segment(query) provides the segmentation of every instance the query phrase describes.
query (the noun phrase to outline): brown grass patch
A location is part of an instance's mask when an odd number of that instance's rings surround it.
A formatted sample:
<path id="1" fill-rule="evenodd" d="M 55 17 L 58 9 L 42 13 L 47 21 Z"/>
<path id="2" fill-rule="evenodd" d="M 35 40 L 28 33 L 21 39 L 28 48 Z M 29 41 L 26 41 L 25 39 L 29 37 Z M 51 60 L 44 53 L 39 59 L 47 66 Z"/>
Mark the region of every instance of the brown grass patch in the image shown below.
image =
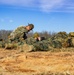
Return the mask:
<path id="1" fill-rule="evenodd" d="M 10 67 L 5 67 L 6 70 L 10 72 L 35 72 L 35 70 L 29 69 L 19 68 L 21 67 L 15 66 L 8 66 Z"/>

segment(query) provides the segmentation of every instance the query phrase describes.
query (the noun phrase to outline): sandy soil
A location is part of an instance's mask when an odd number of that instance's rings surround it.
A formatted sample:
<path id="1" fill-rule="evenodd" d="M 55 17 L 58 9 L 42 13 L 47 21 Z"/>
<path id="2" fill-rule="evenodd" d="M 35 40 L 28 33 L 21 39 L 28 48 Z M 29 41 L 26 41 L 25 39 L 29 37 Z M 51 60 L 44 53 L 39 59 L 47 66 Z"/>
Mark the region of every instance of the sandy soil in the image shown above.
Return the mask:
<path id="1" fill-rule="evenodd" d="M 74 75 L 74 52 L 27 52 L 29 53 L 20 52 L 17 50 L 6 50 L 0 49 L 0 75 Z"/>

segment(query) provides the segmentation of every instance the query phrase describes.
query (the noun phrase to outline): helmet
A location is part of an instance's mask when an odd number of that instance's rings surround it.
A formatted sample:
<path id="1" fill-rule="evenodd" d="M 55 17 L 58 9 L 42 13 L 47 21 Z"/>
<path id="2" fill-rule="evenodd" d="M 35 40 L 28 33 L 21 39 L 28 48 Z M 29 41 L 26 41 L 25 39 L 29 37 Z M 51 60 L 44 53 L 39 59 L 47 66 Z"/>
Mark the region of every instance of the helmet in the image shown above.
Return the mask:
<path id="1" fill-rule="evenodd" d="M 37 32 L 33 34 L 34 39 L 35 38 L 39 37 L 39 34 Z"/>
<path id="2" fill-rule="evenodd" d="M 34 25 L 33 24 L 28 24 L 28 27 L 29 25 L 31 29 L 30 29 L 31 31 L 34 27 Z"/>

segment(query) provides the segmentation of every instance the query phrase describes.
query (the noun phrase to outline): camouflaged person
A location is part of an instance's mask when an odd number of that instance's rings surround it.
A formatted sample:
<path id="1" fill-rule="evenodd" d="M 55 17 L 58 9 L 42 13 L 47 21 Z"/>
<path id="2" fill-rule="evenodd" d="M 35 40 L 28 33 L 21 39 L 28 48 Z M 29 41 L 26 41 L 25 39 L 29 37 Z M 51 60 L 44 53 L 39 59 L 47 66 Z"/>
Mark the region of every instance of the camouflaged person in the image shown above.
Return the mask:
<path id="1" fill-rule="evenodd" d="M 49 44 L 50 44 L 47 39 L 44 38 L 46 37 L 40 37 L 39 33 L 36 32 L 32 35 L 34 36 L 27 39 L 26 38 L 26 42 L 27 44 L 32 46 L 31 52 L 32 51 L 45 51 L 49 50 Z"/>
<path id="2" fill-rule="evenodd" d="M 34 25 L 33 24 L 29 24 L 26 26 L 21 26 L 14 30 L 10 35 L 10 40 L 15 40 L 20 39 L 18 40 L 22 39 L 26 39 L 27 38 L 26 33 L 27 33 L 34 28 Z"/>
<path id="3" fill-rule="evenodd" d="M 71 32 L 68 34 L 65 33 L 67 32 L 62 33 L 64 32 L 60 32 L 64 35 L 60 37 L 57 39 L 61 42 L 62 46 L 62 47 L 67 48 L 68 47 L 72 47 L 73 45 L 74 40 L 73 39 L 74 35 L 73 32 Z"/>
<path id="4" fill-rule="evenodd" d="M 41 40 L 41 39 L 38 33 L 36 33 L 38 32 L 34 33 L 32 37 L 30 37 L 25 40 L 27 44 L 31 45 Z"/>
<path id="5" fill-rule="evenodd" d="M 57 48 L 68 47 L 74 47 L 74 32 L 70 32 L 69 35 L 65 32 L 58 32 L 56 35 L 48 39 L 42 40 L 41 39 L 41 38 L 38 33 L 36 33 L 33 35 L 34 36 L 26 40 L 28 41 L 26 43 L 31 47 L 27 47 L 31 50 L 28 51 L 50 51 L 51 50 L 52 52 L 53 48 Z M 39 38 L 38 39 L 38 37 L 39 37 Z M 25 47 L 26 47 L 26 46 L 25 45 Z"/>
<path id="6" fill-rule="evenodd" d="M 68 42 L 68 47 L 74 47 L 74 32 L 70 32 L 68 37 L 67 44 Z"/>
<path id="7" fill-rule="evenodd" d="M 16 47 L 17 48 L 19 46 L 24 44 L 24 40 L 27 39 L 26 33 L 27 33 L 34 28 L 34 25 L 33 24 L 29 24 L 26 26 L 21 26 L 14 30 L 10 35 L 6 44 L 5 45 L 5 49 L 10 49 Z"/>
<path id="8" fill-rule="evenodd" d="M 47 38 L 42 39 L 41 37 L 41 41 L 40 39 L 37 43 L 34 44 L 35 49 L 38 50 L 45 51 L 49 51 L 53 49 L 54 48 L 61 48 L 62 46 L 61 42 L 58 40 L 57 41 L 55 37 L 48 37 L 50 38 L 45 39 Z"/>
<path id="9" fill-rule="evenodd" d="M 37 32 L 33 34 L 33 37 L 31 37 L 27 39 L 26 38 L 26 43 L 33 46 L 31 51 L 49 51 L 53 49 L 54 48 L 61 48 L 61 43 L 58 41 L 54 40 L 51 38 L 46 39 L 45 37 L 40 37 L 40 36 Z"/>
<path id="10" fill-rule="evenodd" d="M 59 33 L 55 35 L 55 36 L 50 38 L 50 37 L 47 39 L 43 37 L 40 37 L 38 33 L 35 33 L 33 37 L 39 42 L 35 43 L 34 42 L 34 46 L 35 48 L 43 51 L 43 50 L 47 51 L 45 50 L 52 50 L 54 48 L 61 48 L 62 46 L 62 44 L 60 40 L 59 40 L 62 36 L 63 38 L 67 36 L 63 36 L 67 33 L 63 32 L 59 32 Z M 65 33 L 64 34 L 64 35 L 61 34 Z"/>
<path id="11" fill-rule="evenodd" d="M 41 41 L 45 40 L 45 37 L 40 37 L 39 33 L 37 32 L 35 32 L 32 37 L 26 39 L 26 43 L 29 44 L 33 44 L 38 42 Z"/>
<path id="12" fill-rule="evenodd" d="M 33 38 L 37 41 L 42 41 L 46 39 L 45 37 L 41 37 L 38 32 L 36 32 L 33 34 Z"/>
<path id="13" fill-rule="evenodd" d="M 54 47 L 68 47 L 67 38 L 68 40 L 68 34 L 67 33 L 63 31 L 64 32 L 59 32 L 55 35 L 52 37 L 53 41 L 56 41 L 54 42 L 52 43 L 56 46 Z M 55 44 L 55 42 L 56 42 L 56 43 Z"/>

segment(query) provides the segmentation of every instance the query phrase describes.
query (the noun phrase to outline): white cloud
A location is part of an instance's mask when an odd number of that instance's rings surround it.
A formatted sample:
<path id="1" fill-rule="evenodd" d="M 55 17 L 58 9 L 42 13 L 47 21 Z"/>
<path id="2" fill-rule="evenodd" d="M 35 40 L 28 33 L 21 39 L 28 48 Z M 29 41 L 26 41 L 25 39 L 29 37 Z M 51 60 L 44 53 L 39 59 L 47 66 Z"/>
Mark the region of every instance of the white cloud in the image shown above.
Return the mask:
<path id="1" fill-rule="evenodd" d="M 62 12 L 66 11 L 64 12 L 70 11 L 74 11 L 74 0 L 18 0 L 20 1 L 16 0 L 0 0 L 0 4 L 3 4 L 13 6 L 18 6 L 16 7 L 20 6 L 21 7 L 22 5 L 23 9 L 25 7 L 32 7 L 34 9 L 39 11 L 40 9 L 40 11 L 49 12 L 53 12 L 58 11 L 56 12 L 60 12 L 64 11 Z"/>
<path id="2" fill-rule="evenodd" d="M 59 8 L 63 5 L 64 0 L 40 0 L 41 2 L 41 6 L 40 6 L 43 11 L 51 11 L 52 9 Z"/>
<path id="3" fill-rule="evenodd" d="M 40 1 L 41 5 L 40 6 L 42 11 L 49 12 L 74 12 L 74 0 L 40 0 L 41 2 Z"/>

